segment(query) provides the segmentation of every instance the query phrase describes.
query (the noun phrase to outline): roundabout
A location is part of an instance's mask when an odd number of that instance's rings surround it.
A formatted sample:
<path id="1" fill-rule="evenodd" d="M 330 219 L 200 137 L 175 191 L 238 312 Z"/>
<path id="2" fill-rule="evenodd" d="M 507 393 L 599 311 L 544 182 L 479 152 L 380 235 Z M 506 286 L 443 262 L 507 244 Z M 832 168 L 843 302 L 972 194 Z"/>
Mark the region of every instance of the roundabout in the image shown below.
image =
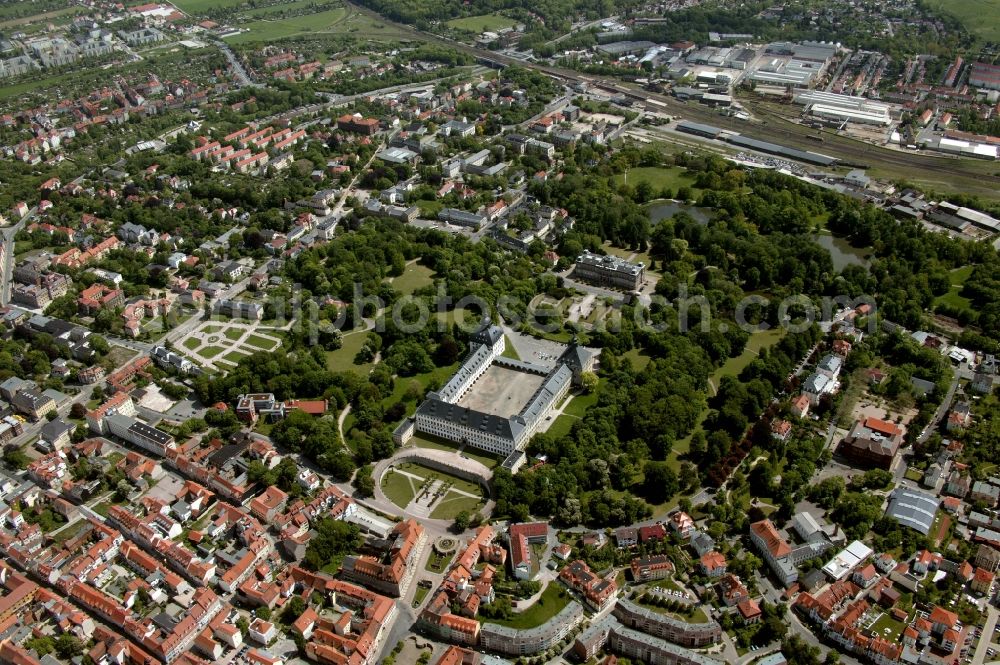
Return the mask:
<path id="1" fill-rule="evenodd" d="M 458 546 L 458 540 L 454 538 L 446 536 L 442 536 L 436 540 L 433 545 L 435 551 L 441 555 L 450 555 L 456 553 Z"/>

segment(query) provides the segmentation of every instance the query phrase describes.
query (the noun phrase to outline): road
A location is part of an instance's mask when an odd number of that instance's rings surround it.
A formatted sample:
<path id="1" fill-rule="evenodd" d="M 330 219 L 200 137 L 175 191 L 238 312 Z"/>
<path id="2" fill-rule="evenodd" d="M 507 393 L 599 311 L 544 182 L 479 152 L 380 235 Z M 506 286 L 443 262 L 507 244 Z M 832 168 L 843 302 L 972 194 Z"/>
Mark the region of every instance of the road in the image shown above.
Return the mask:
<path id="1" fill-rule="evenodd" d="M 985 661 L 990 646 L 1000 613 L 994 606 L 988 604 L 987 609 L 987 616 L 981 636 L 971 662 L 972 665 L 982 665 Z"/>
<path id="2" fill-rule="evenodd" d="M 218 39 L 215 44 L 226 57 L 232 68 L 234 78 L 240 86 L 244 87 L 249 86 L 255 86 L 260 84 L 254 83 L 242 64 L 226 43 Z"/>
<path id="3" fill-rule="evenodd" d="M 32 207 L 28 213 L 13 225 L 2 229 L 2 242 L 4 250 L 3 257 L 2 275 L 0 278 L 0 305 L 6 306 L 10 303 L 11 282 L 14 263 L 15 237 L 24 227 L 30 221 L 37 215 L 37 207 Z"/>
<path id="4" fill-rule="evenodd" d="M 57 407 L 57 413 L 65 419 L 68 415 L 73 404 L 78 402 L 86 405 L 93 397 L 93 392 L 99 385 L 103 385 L 103 382 L 82 386 L 78 394 Z M 34 422 L 25 422 L 22 434 L 15 437 L 5 444 L 11 446 L 22 446 L 32 441 L 38 437 L 42 428 L 48 421 L 44 418 Z M 127 363 L 136 356 L 132 356 L 125 362 Z"/>
<path id="5" fill-rule="evenodd" d="M 921 433 L 917 440 L 917 444 L 922 444 L 927 441 L 933 433 L 950 408 L 959 384 L 961 376 L 961 372 L 957 370 L 954 373 L 953 379 L 945 396 L 939 405 L 932 419 Z"/>
<path id="6" fill-rule="evenodd" d="M 195 315 L 168 331 L 164 337 L 160 340 L 160 344 L 164 344 L 168 341 L 172 343 L 176 343 L 181 339 L 199 326 L 205 320 L 199 315 Z M 226 299 L 231 299 L 246 290 L 252 275 L 248 275 L 238 282 L 231 285 L 223 291 L 217 296 L 217 300 Z"/>

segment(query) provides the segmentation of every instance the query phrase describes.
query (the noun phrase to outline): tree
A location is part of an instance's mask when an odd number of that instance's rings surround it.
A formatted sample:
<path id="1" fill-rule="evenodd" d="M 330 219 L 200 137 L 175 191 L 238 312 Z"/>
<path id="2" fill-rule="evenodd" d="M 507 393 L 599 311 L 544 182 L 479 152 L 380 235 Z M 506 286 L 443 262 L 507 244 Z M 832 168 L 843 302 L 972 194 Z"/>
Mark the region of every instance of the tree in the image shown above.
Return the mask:
<path id="1" fill-rule="evenodd" d="M 34 650 L 40 657 L 51 653 L 55 650 L 55 642 L 53 638 L 49 636 L 42 636 L 29 639 L 25 643 L 25 647 L 30 650 Z"/>
<path id="2" fill-rule="evenodd" d="M 100 356 L 106 356 L 110 351 L 110 345 L 104 337 L 94 334 L 89 337 L 89 342 L 92 349 Z"/>
<path id="3" fill-rule="evenodd" d="M 84 644 L 80 639 L 69 633 L 63 633 L 55 640 L 55 650 L 58 656 L 64 660 L 69 660 L 82 654 L 84 649 Z"/>
<path id="4" fill-rule="evenodd" d="M 26 469 L 31 462 L 31 460 L 21 448 L 12 448 L 4 452 L 3 458 L 8 465 L 16 469 L 21 470 Z"/>
<path id="5" fill-rule="evenodd" d="M 356 473 L 352 482 L 358 496 L 363 498 L 373 496 L 375 487 L 375 483 L 372 474 L 373 469 L 371 465 L 366 465 L 359 468 Z"/>
<path id="6" fill-rule="evenodd" d="M 820 649 L 810 645 L 797 635 L 793 634 L 787 636 L 782 642 L 781 649 L 782 653 L 786 655 L 789 665 L 820 665 Z"/>
<path id="7" fill-rule="evenodd" d="M 470 514 L 467 510 L 463 510 L 456 515 L 453 526 L 453 530 L 457 533 L 461 533 L 469 528 L 470 520 Z"/>
<path id="8" fill-rule="evenodd" d="M 362 539 L 357 526 L 344 521 L 326 517 L 316 525 L 316 535 L 310 540 L 305 557 L 306 564 L 312 568 L 317 570 L 334 561 L 336 557 L 355 550 L 361 545 Z"/>
<path id="9" fill-rule="evenodd" d="M 664 503 L 676 494 L 678 487 L 678 480 L 675 473 L 666 462 L 647 461 L 643 468 L 644 476 L 642 486 L 642 492 L 647 501 L 654 504 Z"/>
<path id="10" fill-rule="evenodd" d="M 824 509 L 829 509 L 833 507 L 844 493 L 846 489 L 846 485 L 843 478 L 839 476 L 831 476 L 810 487 L 808 495 L 809 499 Z"/>
<path id="11" fill-rule="evenodd" d="M 597 388 L 599 380 L 597 376 L 594 372 L 583 372 L 580 376 L 581 387 L 586 395 L 594 392 Z"/>
<path id="12" fill-rule="evenodd" d="M 71 418 L 78 419 L 82 419 L 86 417 L 87 409 L 85 405 L 80 402 L 76 402 L 71 406 L 70 413 Z"/>
<path id="13" fill-rule="evenodd" d="M 285 609 L 282 614 L 283 623 L 290 624 L 299 618 L 306 608 L 306 603 L 299 595 L 293 595 L 286 605 Z"/>

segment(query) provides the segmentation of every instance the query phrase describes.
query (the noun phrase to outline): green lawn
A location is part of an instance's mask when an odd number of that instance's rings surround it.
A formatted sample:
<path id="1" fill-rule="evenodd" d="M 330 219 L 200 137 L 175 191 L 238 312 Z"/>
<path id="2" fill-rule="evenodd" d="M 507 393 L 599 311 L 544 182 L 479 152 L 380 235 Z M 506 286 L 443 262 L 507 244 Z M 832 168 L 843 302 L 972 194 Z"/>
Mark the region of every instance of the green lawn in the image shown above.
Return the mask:
<path id="1" fill-rule="evenodd" d="M 247 0 L 172 0 L 172 3 L 182 11 L 191 14 L 196 14 L 205 12 L 214 9 L 236 7 L 244 4 Z"/>
<path id="2" fill-rule="evenodd" d="M 641 182 L 649 182 L 657 195 L 664 188 L 670 188 L 675 196 L 678 187 L 687 186 L 695 190 L 694 184 L 695 180 L 694 176 L 685 169 L 678 167 L 636 167 L 628 170 L 627 174 L 619 174 L 614 177 L 616 184 L 621 184 L 626 182 L 630 185 L 634 186 Z"/>
<path id="3" fill-rule="evenodd" d="M 286 1 L 279 4 L 264 6 L 240 11 L 240 16 L 245 17 L 265 18 L 274 16 L 284 12 L 297 11 L 308 7 L 313 4 L 315 0 L 295 0 L 291 2 Z"/>
<path id="4" fill-rule="evenodd" d="M 667 615 L 684 622 L 691 624 L 707 623 L 709 620 L 706 614 L 700 607 L 696 607 L 690 617 L 689 615 L 669 611 L 654 604 L 640 601 L 636 601 L 636 603 L 657 613 Z"/>
<path id="5" fill-rule="evenodd" d="M 474 494 L 481 494 L 481 489 L 476 483 L 462 479 L 452 475 L 429 468 L 418 463 L 410 462 L 402 463 L 397 467 L 417 476 L 423 477 L 425 480 L 434 479 L 440 480 L 459 490 Z"/>
<path id="6" fill-rule="evenodd" d="M 502 354 L 505 357 L 511 358 L 515 360 L 521 360 L 521 359 L 517 351 L 514 347 L 509 338 L 505 334 L 505 348 Z"/>
<path id="7" fill-rule="evenodd" d="M 444 572 L 454 555 L 455 554 L 440 554 L 437 552 L 432 550 L 432 551 L 425 566 L 425 570 L 439 574 Z"/>
<path id="8" fill-rule="evenodd" d="M 963 285 L 972 275 L 974 268 L 971 264 L 960 268 L 953 269 L 950 273 L 951 284 L 960 286 Z"/>
<path id="9" fill-rule="evenodd" d="M 451 452 L 457 452 L 458 447 L 457 444 L 423 434 L 416 434 L 410 439 L 410 443 L 416 447 L 440 450 Z"/>
<path id="10" fill-rule="evenodd" d="M 364 344 L 368 331 L 354 331 L 343 336 L 341 349 L 327 352 L 327 360 L 329 368 L 334 371 L 354 371 L 363 376 L 367 376 L 373 367 L 373 363 L 355 364 L 353 360 Z"/>
<path id="11" fill-rule="evenodd" d="M 347 18 L 349 12 L 344 8 L 336 8 L 320 12 L 275 20 L 262 20 L 245 23 L 239 27 L 247 31 L 225 39 L 232 44 L 260 41 L 273 41 L 306 34 L 310 35 L 327 31 L 338 23 Z"/>
<path id="12" fill-rule="evenodd" d="M 201 348 L 197 353 L 204 358 L 210 359 L 215 357 L 224 352 L 226 350 L 222 346 L 210 345 Z"/>
<path id="13" fill-rule="evenodd" d="M 872 625 L 871 630 L 872 635 L 882 637 L 893 643 L 898 642 L 900 634 L 905 627 L 902 623 L 892 618 L 889 612 L 885 613 Z"/>
<path id="14" fill-rule="evenodd" d="M 638 371 L 642 371 L 649 363 L 652 358 L 646 353 L 637 349 L 632 349 L 624 354 L 624 357 L 630 359 L 634 368 Z"/>
<path id="15" fill-rule="evenodd" d="M 513 614 L 509 620 L 489 620 L 488 622 L 507 626 L 517 629 L 526 629 L 540 626 L 553 617 L 571 601 L 569 594 L 557 581 L 551 581 L 535 604 L 522 612 Z"/>
<path id="16" fill-rule="evenodd" d="M 447 22 L 447 25 L 453 29 L 476 33 L 488 31 L 494 31 L 516 25 L 516 21 L 507 17 L 493 14 L 484 15 L 454 19 Z"/>
<path id="17" fill-rule="evenodd" d="M 452 519 L 463 510 L 474 511 L 483 505 L 481 488 L 474 483 L 429 468 L 416 463 L 409 462 L 398 465 L 396 469 L 412 474 L 415 478 L 406 475 L 397 471 L 387 471 L 382 480 L 381 487 L 386 496 L 397 505 L 404 508 L 420 493 L 422 487 L 432 480 L 440 480 L 450 486 L 434 506 L 431 517 L 435 519 Z M 468 497 L 453 491 L 451 488 L 475 495 L 477 498 Z"/>
<path id="18" fill-rule="evenodd" d="M 234 328 L 227 328 L 224 333 L 224 336 L 231 341 L 235 341 L 241 339 L 245 333 L 244 329 Z"/>
<path id="19" fill-rule="evenodd" d="M 12 18 L 0 22 L 0 31 L 7 32 L 23 31 L 28 34 L 34 33 L 46 28 L 48 24 L 58 25 L 65 25 L 75 15 L 85 13 L 85 8 L 81 6 L 72 6 L 18 18 Z M 15 2 L 0 8 L 0 17 L 10 16 L 9 11 L 16 8 L 20 9 L 23 3 Z"/>
<path id="20" fill-rule="evenodd" d="M 563 413 L 581 418 L 597 403 L 598 396 L 597 392 L 589 394 L 583 394 L 572 397 L 570 401 L 563 410 Z"/>
<path id="21" fill-rule="evenodd" d="M 186 338 L 182 344 L 183 347 L 189 350 L 193 350 L 197 348 L 202 344 L 201 340 L 194 338 L 188 337 L 190 338 Z"/>
<path id="22" fill-rule="evenodd" d="M 393 278 L 392 285 L 396 290 L 405 295 L 411 294 L 418 289 L 433 284 L 433 278 L 434 270 L 415 263 L 408 264 L 400 276 Z"/>
<path id="23" fill-rule="evenodd" d="M 247 354 L 243 353 L 239 351 L 231 351 L 224 356 L 224 359 L 237 365 L 243 358 L 247 357 Z"/>
<path id="24" fill-rule="evenodd" d="M 52 2 L 37 3 L 37 12 L 20 15 L 25 8 L 26 3 L 18 2 L 6 2 L 0 5 L 0 20 L 9 21 L 13 23 L 20 21 L 35 21 L 39 20 L 50 19 L 60 14 L 68 13 L 72 10 L 81 8 L 73 6 L 61 9 L 58 8 L 58 3 Z"/>
<path id="25" fill-rule="evenodd" d="M 440 499 L 431 513 L 430 517 L 436 519 L 453 520 L 460 512 L 465 511 L 472 513 L 484 507 L 485 502 L 480 499 L 476 499 L 452 492 L 448 492 L 445 496 Z"/>
<path id="26" fill-rule="evenodd" d="M 438 213 L 444 206 L 443 202 L 436 200 L 428 200 L 420 199 L 415 201 L 415 205 L 420 209 L 420 217 L 426 219 L 436 219 Z"/>
<path id="27" fill-rule="evenodd" d="M 412 605 L 413 608 L 418 608 L 429 593 L 430 589 L 426 587 L 418 585 L 416 588 Z"/>
<path id="28" fill-rule="evenodd" d="M 948 292 L 940 296 L 935 299 L 935 305 L 947 305 L 956 309 L 970 309 L 972 305 L 970 300 L 960 294 L 962 287 L 952 285 Z"/>
<path id="29" fill-rule="evenodd" d="M 207 334 L 217 334 L 223 331 L 223 326 L 216 324 L 209 324 L 201 327 L 198 331 Z"/>
<path id="30" fill-rule="evenodd" d="M 950 271 L 950 277 L 951 285 L 949 291 L 935 299 L 935 305 L 946 305 L 956 309 L 971 309 L 972 305 L 971 300 L 959 294 L 964 285 L 971 276 L 974 267 L 970 265 Z"/>
<path id="31" fill-rule="evenodd" d="M 381 484 L 381 489 L 392 502 L 404 509 L 415 496 L 417 488 L 416 481 L 404 475 L 388 470 L 383 476 Z"/>
<path id="32" fill-rule="evenodd" d="M 710 379 L 716 389 L 722 377 L 727 376 L 737 377 L 757 356 L 761 350 L 774 345 L 783 337 L 783 331 L 779 328 L 774 328 L 758 333 L 752 334 L 742 354 L 728 360 L 714 372 Z"/>
<path id="33" fill-rule="evenodd" d="M 488 453 L 472 446 L 466 446 L 461 453 L 463 456 L 481 463 L 488 468 L 492 469 L 499 465 L 503 460 L 499 457 Z"/>
<path id="34" fill-rule="evenodd" d="M 257 335 L 249 335 L 243 344 L 262 350 L 274 350 L 278 345 L 271 339 Z"/>
<path id="35" fill-rule="evenodd" d="M 78 535 L 91 524 L 86 519 L 80 519 L 65 527 L 53 535 L 53 538 L 56 543 L 63 543 Z"/>
<path id="36" fill-rule="evenodd" d="M 579 418 L 575 416 L 564 413 L 555 419 L 546 431 L 549 435 L 555 438 L 560 438 L 569 434 L 573 425 Z"/>
<path id="37" fill-rule="evenodd" d="M 1000 0 L 928 0 L 925 5 L 930 9 L 949 14 L 958 19 L 968 31 L 981 40 L 995 42 L 1000 41 Z"/>
<path id="38" fill-rule="evenodd" d="M 59 86 L 73 82 L 79 78 L 79 72 L 72 72 L 50 76 L 46 76 L 44 72 L 36 72 L 33 77 L 15 84 L 6 84 L 0 87 L 0 99 L 9 98 L 32 92 L 41 88 L 46 88 Z"/>
<path id="39" fill-rule="evenodd" d="M 675 591 L 681 591 L 681 587 L 671 578 L 665 578 L 660 580 L 656 580 L 645 585 L 645 588 L 660 588 Z"/>

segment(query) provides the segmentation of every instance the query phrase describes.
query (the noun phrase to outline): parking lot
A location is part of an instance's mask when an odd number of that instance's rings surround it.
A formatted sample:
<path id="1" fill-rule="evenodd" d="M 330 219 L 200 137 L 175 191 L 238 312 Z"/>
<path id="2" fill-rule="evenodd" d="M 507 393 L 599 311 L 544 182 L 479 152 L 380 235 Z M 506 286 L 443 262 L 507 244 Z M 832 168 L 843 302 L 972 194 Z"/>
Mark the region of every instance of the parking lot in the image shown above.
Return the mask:
<path id="1" fill-rule="evenodd" d="M 563 344 L 543 339 L 538 339 L 525 334 L 507 330 L 508 339 L 522 361 L 549 367 L 553 367 L 566 348 Z"/>

